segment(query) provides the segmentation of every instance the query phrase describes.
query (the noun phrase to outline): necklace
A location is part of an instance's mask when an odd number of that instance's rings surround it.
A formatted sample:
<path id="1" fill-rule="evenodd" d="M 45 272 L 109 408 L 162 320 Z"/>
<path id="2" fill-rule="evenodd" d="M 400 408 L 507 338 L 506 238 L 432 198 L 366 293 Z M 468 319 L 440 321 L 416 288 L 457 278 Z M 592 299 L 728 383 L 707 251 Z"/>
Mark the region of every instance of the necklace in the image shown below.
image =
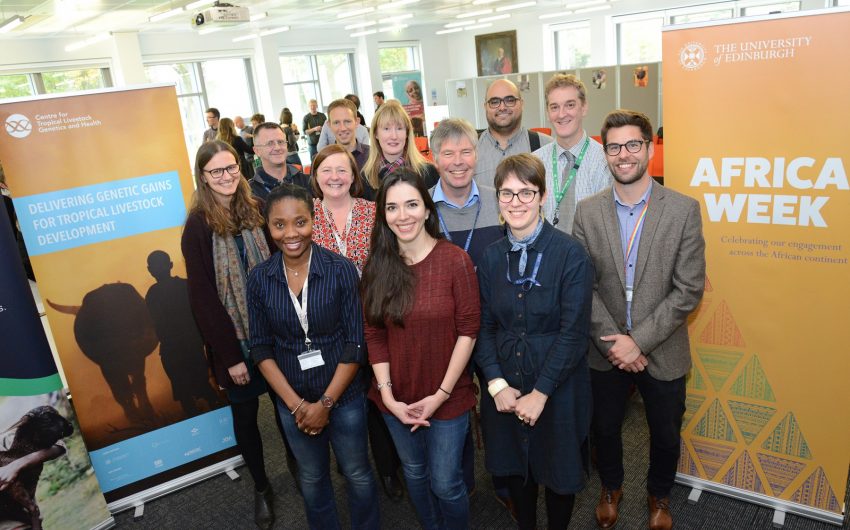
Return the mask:
<path id="1" fill-rule="evenodd" d="M 285 265 L 286 269 L 293 273 L 296 277 L 299 276 L 299 272 L 297 268 L 293 268 Z M 299 265 L 298 267 L 300 268 L 301 266 Z"/>

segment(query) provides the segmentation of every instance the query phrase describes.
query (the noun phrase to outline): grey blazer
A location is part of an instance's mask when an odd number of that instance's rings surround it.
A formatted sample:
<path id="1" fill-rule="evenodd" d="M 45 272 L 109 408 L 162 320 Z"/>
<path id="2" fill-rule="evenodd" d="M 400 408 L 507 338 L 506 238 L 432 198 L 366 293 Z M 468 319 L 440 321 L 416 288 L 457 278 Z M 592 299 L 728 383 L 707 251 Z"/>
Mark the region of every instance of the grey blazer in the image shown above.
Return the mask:
<path id="1" fill-rule="evenodd" d="M 705 279 L 705 251 L 699 202 L 653 182 L 649 205 L 641 234 L 636 265 L 633 298 L 631 311 L 632 327 L 630 334 L 649 362 L 647 369 L 655 379 L 672 380 L 687 374 L 691 366 L 687 319 L 702 299 Z M 612 188 L 607 189 L 578 203 L 573 234 L 586 248 L 592 259 L 596 272 L 591 319 L 591 343 L 588 356 L 590 368 L 603 371 L 609 370 L 613 367 L 607 359 L 607 352 L 613 343 L 601 341 L 600 336 L 626 333 L 626 317 L 624 261 L 618 221 Z"/>

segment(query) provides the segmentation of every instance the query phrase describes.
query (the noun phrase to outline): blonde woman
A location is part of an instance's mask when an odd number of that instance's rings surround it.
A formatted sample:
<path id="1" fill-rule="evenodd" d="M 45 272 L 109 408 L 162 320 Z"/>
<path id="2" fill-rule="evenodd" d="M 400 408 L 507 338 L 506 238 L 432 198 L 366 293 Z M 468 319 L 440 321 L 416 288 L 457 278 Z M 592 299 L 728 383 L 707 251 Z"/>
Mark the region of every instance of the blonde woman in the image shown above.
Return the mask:
<path id="1" fill-rule="evenodd" d="M 409 115 L 397 100 L 389 100 L 379 107 L 372 120 L 370 131 L 370 154 L 362 170 L 367 186 L 363 196 L 372 201 L 386 176 L 401 168 L 409 169 L 423 179 L 426 189 L 432 188 L 438 182 L 439 174 L 435 166 L 428 162 L 417 149 L 414 138 L 414 129 Z"/>

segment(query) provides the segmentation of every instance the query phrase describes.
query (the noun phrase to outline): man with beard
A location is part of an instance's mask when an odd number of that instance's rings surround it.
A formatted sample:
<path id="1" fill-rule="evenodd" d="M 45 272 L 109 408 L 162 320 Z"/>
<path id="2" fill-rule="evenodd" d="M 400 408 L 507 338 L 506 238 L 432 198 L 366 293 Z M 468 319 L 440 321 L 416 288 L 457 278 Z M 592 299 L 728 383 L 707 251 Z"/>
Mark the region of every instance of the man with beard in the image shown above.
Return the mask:
<path id="1" fill-rule="evenodd" d="M 543 163 L 546 170 L 546 181 L 547 197 L 543 206 L 545 218 L 558 229 L 566 233 L 571 233 L 576 206 L 581 200 L 611 186 L 611 177 L 601 145 L 587 135 L 583 127 L 583 121 L 588 109 L 585 86 L 575 75 L 555 74 L 544 86 L 547 116 L 552 126 L 556 141 L 533 152 Z"/>
<path id="2" fill-rule="evenodd" d="M 551 137 L 535 131 L 529 131 L 521 125 L 522 119 L 523 101 L 518 88 L 514 83 L 506 79 L 501 79 L 493 82 L 488 88 L 484 102 L 488 128 L 480 134 L 477 144 L 477 165 L 474 179 L 481 192 L 492 196 L 496 195 L 493 183 L 496 168 L 501 161 L 508 156 L 523 153 L 530 153 L 553 141 Z"/>
<path id="3" fill-rule="evenodd" d="M 687 319 L 703 297 L 705 270 L 704 243 L 699 202 L 653 182 L 646 168 L 653 155 L 652 128 L 649 119 L 642 113 L 620 109 L 606 116 L 601 133 L 607 164 L 614 178 L 613 186 L 579 203 L 575 216 L 574 235 L 585 246 L 594 263 L 595 279 L 591 317 L 591 344 L 588 354 L 593 396 L 593 431 L 602 490 L 595 512 L 599 528 L 610 528 L 616 525 L 624 475 L 621 428 L 631 387 L 636 386 L 642 396 L 650 433 L 649 466 L 647 477 L 649 529 L 666 530 L 673 526 L 668 504 L 680 453 L 680 435 L 686 395 L 685 377 L 691 366 Z"/>

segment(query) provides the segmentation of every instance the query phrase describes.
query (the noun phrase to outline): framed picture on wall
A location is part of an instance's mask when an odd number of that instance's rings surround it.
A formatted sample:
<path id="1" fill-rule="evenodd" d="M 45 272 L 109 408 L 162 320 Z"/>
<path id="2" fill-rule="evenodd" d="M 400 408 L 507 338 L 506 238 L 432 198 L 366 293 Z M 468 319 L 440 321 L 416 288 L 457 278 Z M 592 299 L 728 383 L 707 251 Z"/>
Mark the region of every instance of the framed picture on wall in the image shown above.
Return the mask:
<path id="1" fill-rule="evenodd" d="M 477 67 L 479 76 L 509 74 L 518 72 L 517 42 L 516 30 L 475 36 Z"/>

